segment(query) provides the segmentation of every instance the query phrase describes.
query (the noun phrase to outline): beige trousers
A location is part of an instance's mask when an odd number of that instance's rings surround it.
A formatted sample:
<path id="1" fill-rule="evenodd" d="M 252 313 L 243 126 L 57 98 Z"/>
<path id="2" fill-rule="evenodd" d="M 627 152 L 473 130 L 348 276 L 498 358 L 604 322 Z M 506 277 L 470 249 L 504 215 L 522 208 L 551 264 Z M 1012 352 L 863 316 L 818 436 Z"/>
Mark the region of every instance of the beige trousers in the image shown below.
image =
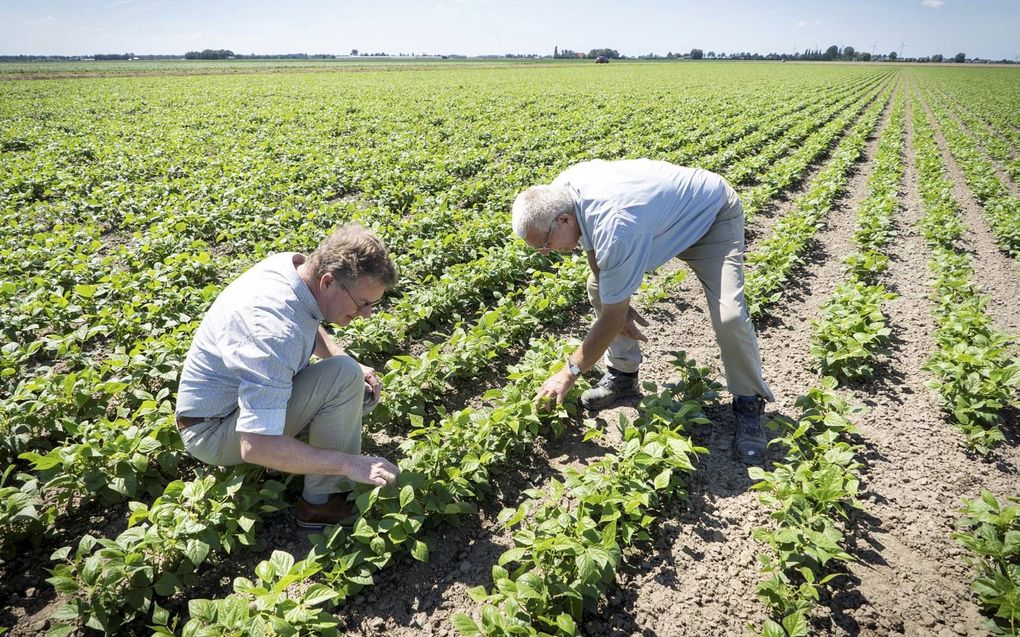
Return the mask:
<path id="1" fill-rule="evenodd" d="M 361 454 L 361 420 L 365 386 L 364 375 L 359 364 L 350 356 L 332 356 L 307 367 L 294 376 L 291 395 L 287 408 L 284 435 L 295 437 L 307 433 L 307 442 L 314 447 L 337 450 L 350 454 Z M 226 466 L 241 464 L 240 437 L 235 428 L 238 414 L 236 410 L 223 419 L 208 419 L 181 431 L 182 440 L 189 453 L 207 464 Z M 348 479 L 333 475 L 305 475 L 305 493 L 326 494 L 351 490 L 354 486 Z"/>
<path id="2" fill-rule="evenodd" d="M 744 244 L 744 212 L 736 192 L 731 189 L 727 203 L 719 212 L 714 223 L 701 239 L 677 256 L 690 266 L 701 283 L 705 294 L 717 342 L 720 348 L 728 390 L 735 396 L 758 395 L 771 402 L 775 397 L 763 379 L 759 347 L 743 294 L 744 276 L 743 266 Z M 637 372 L 642 359 L 639 341 L 619 335 L 610 345 L 604 361 L 614 368 L 624 372 Z M 588 280 L 588 295 L 597 318 L 601 308 L 597 278 L 592 273 Z"/>

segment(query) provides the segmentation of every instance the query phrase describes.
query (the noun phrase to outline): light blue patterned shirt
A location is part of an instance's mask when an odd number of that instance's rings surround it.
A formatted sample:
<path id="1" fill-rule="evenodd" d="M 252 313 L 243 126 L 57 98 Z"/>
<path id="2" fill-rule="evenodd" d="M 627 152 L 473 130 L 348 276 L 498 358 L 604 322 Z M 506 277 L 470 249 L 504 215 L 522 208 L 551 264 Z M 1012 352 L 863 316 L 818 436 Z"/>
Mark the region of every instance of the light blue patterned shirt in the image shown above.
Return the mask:
<path id="1" fill-rule="evenodd" d="M 575 204 L 583 249 L 594 252 L 599 268 L 599 289 L 601 301 L 606 304 L 622 302 L 638 290 L 645 273 L 662 265 L 698 241 L 708 230 L 733 191 L 720 176 L 705 170 L 678 166 L 664 161 L 638 159 L 614 161 L 594 160 L 577 164 L 563 171 L 552 183 L 569 189 Z"/>
<path id="2" fill-rule="evenodd" d="M 314 348 L 316 335 L 323 316 L 311 292 L 298 274 L 294 261 L 295 253 L 282 253 L 268 257 L 244 273 L 220 293 L 201 322 L 185 360 L 177 396 L 177 413 L 184 416 L 205 417 L 223 417 L 238 409 L 237 431 L 282 436 L 294 376 L 309 364 Z"/>

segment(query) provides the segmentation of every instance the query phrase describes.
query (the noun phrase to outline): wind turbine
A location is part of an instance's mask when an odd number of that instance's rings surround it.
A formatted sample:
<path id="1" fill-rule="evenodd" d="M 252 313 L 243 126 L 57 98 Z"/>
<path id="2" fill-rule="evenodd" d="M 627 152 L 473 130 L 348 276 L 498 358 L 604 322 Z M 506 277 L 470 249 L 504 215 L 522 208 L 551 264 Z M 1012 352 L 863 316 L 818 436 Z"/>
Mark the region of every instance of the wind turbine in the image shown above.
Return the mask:
<path id="1" fill-rule="evenodd" d="M 903 51 L 905 47 L 905 44 L 901 38 L 901 44 L 899 50 L 899 56 L 902 60 L 903 56 Z"/>
<path id="2" fill-rule="evenodd" d="M 875 41 L 871 47 L 871 52 L 873 57 L 876 55 L 877 41 Z"/>

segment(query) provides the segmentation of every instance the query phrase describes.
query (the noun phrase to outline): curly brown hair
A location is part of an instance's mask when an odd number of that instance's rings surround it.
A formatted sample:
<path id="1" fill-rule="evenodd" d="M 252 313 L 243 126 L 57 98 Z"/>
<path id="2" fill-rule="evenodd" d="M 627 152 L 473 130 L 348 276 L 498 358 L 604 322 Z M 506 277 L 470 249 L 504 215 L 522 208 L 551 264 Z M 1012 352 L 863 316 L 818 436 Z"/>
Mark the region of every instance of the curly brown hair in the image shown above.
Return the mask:
<path id="1" fill-rule="evenodd" d="M 383 242 L 373 233 L 358 224 L 345 224 L 338 227 L 318 245 L 308 258 L 308 264 L 317 280 L 328 272 L 346 284 L 352 284 L 364 277 L 372 277 L 388 289 L 396 285 L 398 278 L 396 266 Z"/>

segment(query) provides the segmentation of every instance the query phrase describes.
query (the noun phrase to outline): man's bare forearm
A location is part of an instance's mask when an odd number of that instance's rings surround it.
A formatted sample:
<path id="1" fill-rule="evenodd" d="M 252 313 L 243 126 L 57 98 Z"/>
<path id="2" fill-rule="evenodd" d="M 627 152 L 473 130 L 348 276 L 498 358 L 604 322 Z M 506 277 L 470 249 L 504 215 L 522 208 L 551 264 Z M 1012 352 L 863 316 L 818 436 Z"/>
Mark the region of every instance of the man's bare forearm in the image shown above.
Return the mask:
<path id="1" fill-rule="evenodd" d="M 241 433 L 241 458 L 246 462 L 289 473 L 346 476 L 350 473 L 352 455 L 338 451 L 318 448 L 285 435 L 276 436 L 248 433 Z"/>
<path id="2" fill-rule="evenodd" d="M 626 321 L 629 302 L 625 302 L 602 307 L 602 314 L 594 323 L 579 347 L 571 356 L 572 361 L 584 372 L 591 369 L 605 352 L 624 326 Z"/>

